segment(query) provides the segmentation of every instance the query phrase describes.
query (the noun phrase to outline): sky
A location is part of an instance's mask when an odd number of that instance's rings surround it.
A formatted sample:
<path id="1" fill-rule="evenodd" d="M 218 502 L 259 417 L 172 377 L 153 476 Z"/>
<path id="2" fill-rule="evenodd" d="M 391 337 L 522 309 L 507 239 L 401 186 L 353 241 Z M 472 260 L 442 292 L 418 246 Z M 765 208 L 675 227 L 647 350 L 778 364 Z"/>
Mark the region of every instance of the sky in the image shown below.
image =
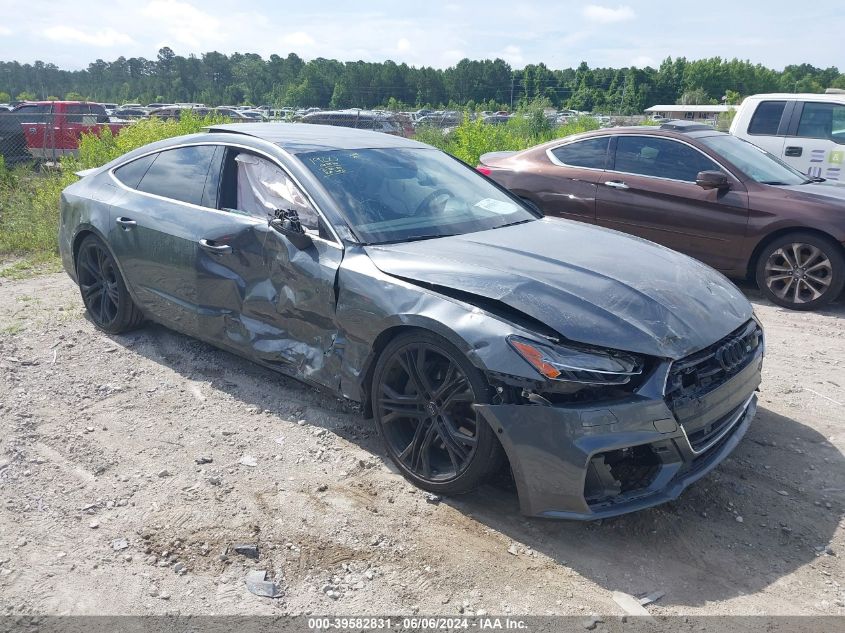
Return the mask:
<path id="1" fill-rule="evenodd" d="M 159 47 L 169 46 L 179 55 L 199 54 L 213 50 L 228 54 L 236 51 L 285 55 L 293 51 L 305 59 L 323 57 L 349 61 L 382 61 L 389 59 L 417 66 L 447 67 L 462 59 L 502 58 L 516 68 L 541 61 L 553 69 L 574 67 L 584 60 L 592 67 L 656 66 L 667 56 L 695 59 L 717 56 L 744 59 L 780 70 L 787 64 L 808 63 L 821 67 L 836 66 L 845 71 L 845 5 L 839 0 L 818 3 L 772 0 L 673 2 L 580 2 L 545 0 L 494 0 L 401 2 L 397 0 L 300 0 L 296 2 L 264 0 L 36 0 L 31 4 L 15 0 L 0 0 L 0 61 L 51 62 L 66 70 L 83 68 L 96 59 L 113 60 L 120 56 L 155 58 Z"/>

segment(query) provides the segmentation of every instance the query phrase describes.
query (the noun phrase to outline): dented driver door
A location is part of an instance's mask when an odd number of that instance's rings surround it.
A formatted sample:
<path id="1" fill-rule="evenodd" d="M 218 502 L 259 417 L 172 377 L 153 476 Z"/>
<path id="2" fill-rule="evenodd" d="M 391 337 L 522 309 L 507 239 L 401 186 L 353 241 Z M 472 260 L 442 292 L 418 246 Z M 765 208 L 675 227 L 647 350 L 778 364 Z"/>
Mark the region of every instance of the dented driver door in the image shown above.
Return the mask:
<path id="1" fill-rule="evenodd" d="M 295 376 L 324 385 L 336 388 L 338 379 L 336 356 L 333 352 L 336 344 L 335 305 L 335 280 L 342 257 L 342 248 L 315 237 L 308 247 L 301 250 L 263 221 L 239 216 L 225 230 L 208 238 L 199 252 L 197 289 L 200 300 L 200 333 L 202 337 Z"/>
<path id="2" fill-rule="evenodd" d="M 336 279 L 343 254 L 342 248 L 337 244 L 313 235 L 309 246 L 300 248 L 273 229 L 265 225 L 264 258 L 267 276 L 245 296 L 242 316 L 245 322 L 260 322 L 264 329 L 253 336 L 253 352 L 258 358 L 300 378 L 336 389 L 339 385 L 340 348 L 343 342 L 339 337 L 336 322 Z"/>

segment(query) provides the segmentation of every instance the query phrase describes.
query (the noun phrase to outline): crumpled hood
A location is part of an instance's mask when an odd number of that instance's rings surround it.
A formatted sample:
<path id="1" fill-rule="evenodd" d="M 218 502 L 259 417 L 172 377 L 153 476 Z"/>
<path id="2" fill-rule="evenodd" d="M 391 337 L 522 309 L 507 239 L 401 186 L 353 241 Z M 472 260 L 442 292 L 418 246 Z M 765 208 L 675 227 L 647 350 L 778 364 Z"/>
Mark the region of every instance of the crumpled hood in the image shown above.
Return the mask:
<path id="1" fill-rule="evenodd" d="M 752 317 L 752 307 L 739 289 L 718 272 L 690 258 L 647 241 L 610 230 L 568 220 L 546 219 L 513 226 L 463 235 L 400 244 L 366 247 L 366 252 L 378 268 L 388 274 L 413 281 L 445 287 L 499 301 L 542 322 L 571 341 L 673 359 L 681 358 L 722 338 Z"/>

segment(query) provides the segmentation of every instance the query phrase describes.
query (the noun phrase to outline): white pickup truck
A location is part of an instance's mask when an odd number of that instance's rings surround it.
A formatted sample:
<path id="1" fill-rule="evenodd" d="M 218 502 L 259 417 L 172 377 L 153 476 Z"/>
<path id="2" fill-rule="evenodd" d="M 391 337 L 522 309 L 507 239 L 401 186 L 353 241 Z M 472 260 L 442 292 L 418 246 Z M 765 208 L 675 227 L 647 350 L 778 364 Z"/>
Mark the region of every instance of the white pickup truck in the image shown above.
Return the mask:
<path id="1" fill-rule="evenodd" d="M 730 128 L 730 133 L 752 143 L 776 156 L 797 170 L 813 178 L 822 178 L 845 183 L 845 90 L 829 89 L 825 94 L 760 94 L 747 97 L 737 111 Z"/>

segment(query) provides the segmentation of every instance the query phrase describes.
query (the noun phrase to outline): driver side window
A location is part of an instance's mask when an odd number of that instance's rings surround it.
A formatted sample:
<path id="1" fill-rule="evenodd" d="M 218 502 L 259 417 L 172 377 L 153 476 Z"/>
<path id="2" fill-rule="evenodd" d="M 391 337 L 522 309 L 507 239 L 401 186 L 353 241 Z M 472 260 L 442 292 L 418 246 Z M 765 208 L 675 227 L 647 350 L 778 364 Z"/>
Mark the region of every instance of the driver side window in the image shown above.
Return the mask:
<path id="1" fill-rule="evenodd" d="M 303 228 L 317 232 L 319 225 L 319 216 L 309 201 L 297 186 L 277 164 L 263 157 L 251 153 L 229 150 L 224 171 L 224 181 L 221 186 L 221 209 L 248 215 L 263 220 L 273 219 L 277 210 L 296 210 Z"/>

